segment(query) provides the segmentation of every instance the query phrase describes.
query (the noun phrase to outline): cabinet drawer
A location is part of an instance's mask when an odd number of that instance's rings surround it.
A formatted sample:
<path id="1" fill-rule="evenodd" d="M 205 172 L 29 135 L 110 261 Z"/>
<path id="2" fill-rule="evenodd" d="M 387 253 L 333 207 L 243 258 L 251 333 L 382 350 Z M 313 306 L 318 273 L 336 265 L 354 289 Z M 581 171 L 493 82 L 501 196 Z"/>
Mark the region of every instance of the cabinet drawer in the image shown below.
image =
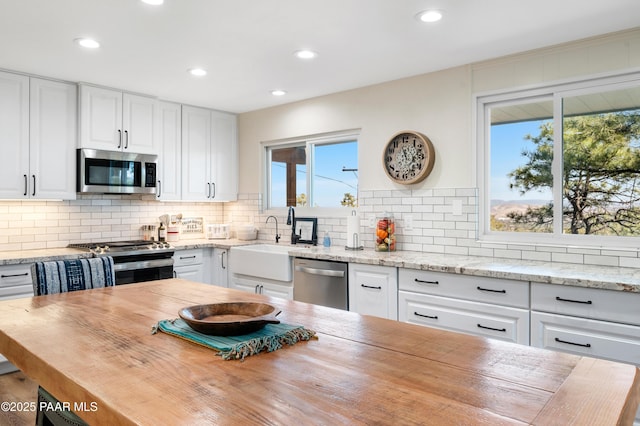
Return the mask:
<path id="1" fill-rule="evenodd" d="M 399 291 L 399 320 L 405 322 L 461 332 L 469 334 L 484 336 L 527 345 L 529 344 L 529 310 L 440 297 L 403 291 Z"/>
<path id="2" fill-rule="evenodd" d="M 397 320 L 397 270 L 395 267 L 375 265 L 368 265 L 349 263 L 349 310 L 363 314 L 377 316 L 390 319 Z"/>
<path id="3" fill-rule="evenodd" d="M 26 284 L 30 285 L 32 284 L 31 271 L 31 264 L 22 264 L 18 265 L 9 265 L 0 267 L 0 287 L 7 287 Z"/>
<path id="4" fill-rule="evenodd" d="M 532 328 L 531 333 L 531 346 L 555 350 L 640 365 L 640 327 L 595 320 L 570 317 L 559 315 L 537 312 L 531 312 L 531 319 Z"/>
<path id="5" fill-rule="evenodd" d="M 421 293 L 465 299 L 474 301 L 491 303 L 529 309 L 529 283 L 520 281 L 463 275 L 448 273 L 425 271 L 400 268 L 399 273 L 399 289 Z"/>
<path id="6" fill-rule="evenodd" d="M 632 293 L 617 291 L 539 283 L 532 283 L 531 298 L 531 310 L 540 311 L 622 323 L 627 324 L 640 325 L 640 293 Z"/>
<path id="7" fill-rule="evenodd" d="M 33 288 L 31 274 L 31 264 L 21 264 L 19 265 L 9 265 L 0 267 L 0 299 L 10 299 L 18 297 L 28 297 L 33 296 Z"/>
<path id="8" fill-rule="evenodd" d="M 185 266 L 203 263 L 203 249 L 190 249 L 188 250 L 182 250 L 176 251 L 173 257 L 175 267 Z"/>

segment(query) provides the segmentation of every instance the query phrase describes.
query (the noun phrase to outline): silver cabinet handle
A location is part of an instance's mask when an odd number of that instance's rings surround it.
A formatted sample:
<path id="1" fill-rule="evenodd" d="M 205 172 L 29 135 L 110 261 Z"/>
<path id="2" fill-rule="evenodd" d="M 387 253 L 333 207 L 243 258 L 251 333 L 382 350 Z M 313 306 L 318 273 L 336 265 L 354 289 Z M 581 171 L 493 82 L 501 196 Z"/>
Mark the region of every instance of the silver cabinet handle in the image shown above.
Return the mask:
<path id="1" fill-rule="evenodd" d="M 27 196 L 28 192 L 28 178 L 26 174 L 24 176 L 24 196 Z"/>
<path id="2" fill-rule="evenodd" d="M 128 130 L 126 130 L 124 131 L 125 135 L 125 144 L 124 148 L 127 149 L 128 149 L 129 141 L 129 135 Z"/>
<path id="3" fill-rule="evenodd" d="M 207 183 L 208 189 L 207 194 L 207 198 L 210 198 L 211 194 L 211 185 L 208 181 Z"/>
<path id="4" fill-rule="evenodd" d="M 294 267 L 296 271 L 308 273 L 314 275 L 326 276 L 335 277 L 344 277 L 345 275 L 344 271 L 340 271 L 323 269 L 313 268 L 298 265 Z"/>
<path id="5" fill-rule="evenodd" d="M 216 191 L 216 187 L 215 183 L 210 184 L 212 185 L 213 189 L 213 196 L 212 194 L 211 198 L 215 198 Z"/>
<path id="6" fill-rule="evenodd" d="M 180 256 L 179 258 L 180 260 L 189 259 L 195 259 L 196 257 L 196 255 L 191 255 L 193 256 Z"/>
<path id="7" fill-rule="evenodd" d="M 36 194 L 36 176 L 34 175 L 32 175 L 33 181 L 33 189 L 32 196 L 35 196 Z"/>
<path id="8" fill-rule="evenodd" d="M 122 146 L 122 130 L 120 129 L 118 129 L 119 137 L 119 142 L 117 147 L 119 150 Z"/>
<path id="9" fill-rule="evenodd" d="M 221 267 L 222 269 L 226 269 L 225 263 L 224 262 L 226 251 L 223 251 L 221 254 Z"/>
<path id="10" fill-rule="evenodd" d="M 157 197 L 158 198 L 162 197 L 161 196 L 161 182 L 160 180 L 156 181 L 158 182 Z"/>

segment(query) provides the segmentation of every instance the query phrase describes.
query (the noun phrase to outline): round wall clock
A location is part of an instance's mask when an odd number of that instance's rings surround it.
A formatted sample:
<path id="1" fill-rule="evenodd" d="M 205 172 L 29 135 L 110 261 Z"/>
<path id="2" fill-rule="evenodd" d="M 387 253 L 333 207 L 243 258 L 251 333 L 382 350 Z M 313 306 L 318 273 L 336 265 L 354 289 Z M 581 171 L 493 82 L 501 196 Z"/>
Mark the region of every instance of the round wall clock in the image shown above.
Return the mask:
<path id="1" fill-rule="evenodd" d="M 383 166 L 385 171 L 390 178 L 396 182 L 403 184 L 411 184 L 419 182 L 426 178 L 433 169 L 435 158 L 435 150 L 429 138 L 417 132 L 409 131 L 404 131 L 396 134 L 390 139 L 385 148 L 383 155 Z"/>

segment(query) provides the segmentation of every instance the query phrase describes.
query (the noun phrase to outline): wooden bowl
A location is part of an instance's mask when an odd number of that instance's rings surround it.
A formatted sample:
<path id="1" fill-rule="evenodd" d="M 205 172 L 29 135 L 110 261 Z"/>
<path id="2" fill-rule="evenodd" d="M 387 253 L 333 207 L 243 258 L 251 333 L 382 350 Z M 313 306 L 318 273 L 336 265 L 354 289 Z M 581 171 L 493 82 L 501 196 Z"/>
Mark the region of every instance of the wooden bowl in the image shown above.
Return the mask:
<path id="1" fill-rule="evenodd" d="M 276 324 L 280 322 L 276 317 L 280 312 L 273 306 L 265 303 L 245 302 L 232 302 L 228 303 L 222 303 L 198 305 L 182 308 L 179 312 L 179 316 L 193 329 L 204 334 L 222 336 L 233 336 L 246 334 L 260 330 L 267 324 Z"/>

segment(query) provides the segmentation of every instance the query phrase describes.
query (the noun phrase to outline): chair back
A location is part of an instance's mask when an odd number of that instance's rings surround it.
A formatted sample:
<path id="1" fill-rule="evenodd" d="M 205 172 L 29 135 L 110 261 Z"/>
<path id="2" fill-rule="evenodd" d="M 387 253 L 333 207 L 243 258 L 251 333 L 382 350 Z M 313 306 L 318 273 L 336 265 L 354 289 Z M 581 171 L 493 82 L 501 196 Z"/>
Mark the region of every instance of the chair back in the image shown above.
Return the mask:
<path id="1" fill-rule="evenodd" d="M 36 296 L 81 290 L 107 287 L 115 285 L 115 274 L 113 258 L 109 256 L 103 257 L 57 261 L 35 262 L 31 267 L 34 295 Z"/>

